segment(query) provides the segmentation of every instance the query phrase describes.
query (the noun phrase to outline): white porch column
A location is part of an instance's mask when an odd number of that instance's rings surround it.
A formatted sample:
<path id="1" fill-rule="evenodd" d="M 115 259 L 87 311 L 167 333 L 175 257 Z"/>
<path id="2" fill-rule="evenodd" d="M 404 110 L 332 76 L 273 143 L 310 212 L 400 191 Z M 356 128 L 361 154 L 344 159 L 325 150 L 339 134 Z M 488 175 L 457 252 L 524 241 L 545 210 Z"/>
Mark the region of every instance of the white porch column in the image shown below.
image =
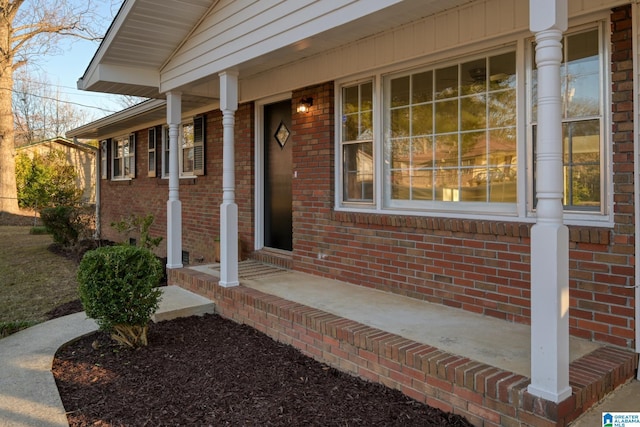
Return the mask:
<path id="1" fill-rule="evenodd" d="M 222 120 L 223 130 L 223 198 L 220 218 L 221 276 L 219 285 L 225 287 L 239 286 L 238 273 L 238 208 L 235 202 L 235 165 L 234 142 L 235 111 L 238 107 L 238 73 L 233 71 L 226 71 L 219 74 L 220 80 L 220 106 L 223 116 Z"/>
<path id="2" fill-rule="evenodd" d="M 536 155 L 537 163 L 537 208 L 537 221 L 531 231 L 531 383 L 528 387 L 529 393 L 558 403 L 571 395 L 569 382 L 569 307 L 568 264 L 568 229 L 563 223 L 563 201 L 562 126 L 560 67 L 562 56 L 562 36 L 567 27 L 567 0 L 530 0 L 530 28 L 536 35 L 536 61 L 538 72 L 538 95 Z"/>
<path id="3" fill-rule="evenodd" d="M 182 260 L 182 231 L 181 202 L 179 198 L 179 156 L 178 152 L 179 146 L 179 127 L 181 123 L 181 93 L 177 92 L 167 92 L 167 121 L 169 128 L 169 198 L 167 202 L 167 268 L 179 268 L 183 267 Z"/>

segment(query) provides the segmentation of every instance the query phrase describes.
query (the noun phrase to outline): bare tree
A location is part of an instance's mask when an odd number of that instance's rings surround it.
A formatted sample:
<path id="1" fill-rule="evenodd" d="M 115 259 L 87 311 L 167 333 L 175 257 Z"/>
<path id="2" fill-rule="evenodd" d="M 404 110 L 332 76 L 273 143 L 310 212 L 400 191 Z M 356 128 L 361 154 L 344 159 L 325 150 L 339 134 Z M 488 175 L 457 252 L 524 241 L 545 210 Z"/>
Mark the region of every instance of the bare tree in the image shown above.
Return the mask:
<path id="1" fill-rule="evenodd" d="M 59 52 L 58 42 L 64 37 L 77 37 L 90 40 L 98 40 L 102 34 L 97 34 L 97 28 L 104 28 L 104 21 L 100 21 L 96 11 L 96 0 L 0 0 L 0 212 L 17 213 L 18 209 L 15 168 L 14 118 L 11 94 L 14 86 L 14 72 L 32 60 L 40 56 L 55 54 Z"/>
<path id="2" fill-rule="evenodd" d="M 81 110 L 78 105 L 65 99 L 61 96 L 59 88 L 51 84 L 45 74 L 36 74 L 29 71 L 27 67 L 23 67 L 14 73 L 13 107 L 15 127 L 14 141 L 16 147 L 30 143 L 61 136 L 65 134 L 67 130 L 78 127 L 87 122 L 95 119 L 95 114 L 88 112 L 86 107 Z"/>

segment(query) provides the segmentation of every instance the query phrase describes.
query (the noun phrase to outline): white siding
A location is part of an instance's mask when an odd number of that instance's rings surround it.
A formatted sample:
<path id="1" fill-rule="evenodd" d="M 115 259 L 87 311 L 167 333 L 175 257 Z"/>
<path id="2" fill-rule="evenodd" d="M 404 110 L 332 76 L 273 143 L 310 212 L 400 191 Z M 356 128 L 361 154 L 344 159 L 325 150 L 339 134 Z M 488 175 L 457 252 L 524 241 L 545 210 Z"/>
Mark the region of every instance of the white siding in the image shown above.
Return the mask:
<path id="1" fill-rule="evenodd" d="M 334 0 L 330 1 L 314 0 L 222 0 L 211 15 L 204 20 L 200 26 L 168 62 L 162 71 L 161 83 L 163 91 L 232 67 L 330 29 L 399 2 L 401 0 Z"/>
<path id="2" fill-rule="evenodd" d="M 529 14 L 528 3 L 520 0 L 484 0 L 470 3 L 349 44 L 259 75 L 241 80 L 241 92 L 243 100 L 251 100 L 318 83 L 337 79 L 427 56 L 434 61 L 441 58 L 451 57 L 457 48 L 479 49 L 500 43 L 497 39 L 524 33 L 529 31 Z M 572 18 L 607 9 L 626 2 L 587 0 L 577 2 L 570 1 Z"/>

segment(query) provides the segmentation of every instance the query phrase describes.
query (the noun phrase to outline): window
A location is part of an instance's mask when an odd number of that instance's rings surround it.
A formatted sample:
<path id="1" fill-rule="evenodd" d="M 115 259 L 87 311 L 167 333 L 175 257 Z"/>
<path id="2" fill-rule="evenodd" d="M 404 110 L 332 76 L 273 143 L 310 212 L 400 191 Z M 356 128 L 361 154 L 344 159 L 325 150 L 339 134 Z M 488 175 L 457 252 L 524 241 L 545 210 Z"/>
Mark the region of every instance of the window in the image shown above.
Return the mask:
<path id="1" fill-rule="evenodd" d="M 205 174 L 205 153 L 204 149 L 205 133 L 205 120 L 204 116 L 198 116 L 191 122 L 185 123 L 180 126 L 178 140 L 179 138 L 179 171 L 180 177 L 191 177 Z M 167 178 L 169 175 L 169 157 L 170 153 L 169 140 L 169 128 L 165 125 L 163 133 L 163 177 Z"/>
<path id="2" fill-rule="evenodd" d="M 113 155 L 112 164 L 112 180 L 135 178 L 135 134 L 130 135 L 117 138 L 113 140 L 113 146 L 112 151 Z"/>
<path id="3" fill-rule="evenodd" d="M 431 69 L 423 69 L 407 74 L 389 76 L 385 81 L 385 127 L 387 136 L 384 141 L 385 175 L 389 177 L 385 184 L 386 205 L 400 207 L 421 206 L 441 202 L 516 203 L 517 176 L 515 162 L 517 149 L 516 132 L 516 71 L 515 52 L 507 52 Z"/>
<path id="4" fill-rule="evenodd" d="M 537 72 L 533 54 L 534 44 L 524 39 L 503 41 L 500 48 L 427 65 L 414 62 L 410 68 L 380 71 L 363 80 L 338 82 L 336 88 L 336 209 L 369 210 L 399 214 L 408 210 L 419 215 L 449 215 L 462 217 L 488 215 L 521 218 L 535 217 L 535 144 L 537 121 Z M 612 218 L 611 207 L 612 197 L 607 190 L 607 150 L 609 105 L 606 93 L 609 78 L 605 20 L 567 32 L 563 38 L 563 56 L 561 70 L 564 189 L 565 217 L 572 221 L 610 222 Z"/>
<path id="5" fill-rule="evenodd" d="M 108 179 L 108 172 L 107 168 L 108 162 L 108 141 L 103 139 L 100 143 L 100 159 L 101 179 Z"/>
<path id="6" fill-rule="evenodd" d="M 366 202 L 371 203 L 373 198 L 373 88 L 372 81 L 342 88 L 342 126 L 341 139 L 343 166 L 343 202 Z"/>
<path id="7" fill-rule="evenodd" d="M 564 205 L 566 211 L 602 211 L 604 195 L 603 174 L 603 129 L 604 111 L 602 77 L 603 58 L 600 33 L 597 27 L 565 35 L 563 39 L 563 61 L 561 66 L 562 121 L 563 147 Z M 537 119 L 536 98 L 537 76 L 534 57 L 532 61 L 533 67 L 531 92 L 532 111 L 531 132 L 535 154 Z M 535 206 L 535 180 L 533 186 L 533 203 Z M 535 157 L 533 157 L 535 171 Z"/>
<path id="8" fill-rule="evenodd" d="M 156 177 L 156 148 L 157 144 L 156 143 L 156 128 L 149 128 L 148 131 L 148 177 Z"/>

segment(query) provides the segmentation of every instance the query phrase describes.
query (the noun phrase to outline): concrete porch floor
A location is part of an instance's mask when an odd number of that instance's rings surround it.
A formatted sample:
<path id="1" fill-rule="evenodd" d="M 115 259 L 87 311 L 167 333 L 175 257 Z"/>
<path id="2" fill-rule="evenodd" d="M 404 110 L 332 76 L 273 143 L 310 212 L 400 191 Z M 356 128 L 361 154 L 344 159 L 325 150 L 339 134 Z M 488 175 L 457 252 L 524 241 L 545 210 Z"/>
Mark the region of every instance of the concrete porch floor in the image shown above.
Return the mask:
<path id="1" fill-rule="evenodd" d="M 530 376 L 530 327 L 444 306 L 312 275 L 283 269 L 274 269 L 252 261 L 244 261 L 240 268 L 240 282 L 245 286 L 367 325 L 426 344 L 528 377 Z M 601 345 L 572 337 L 570 344 L 571 362 L 597 349 Z M 192 269 L 220 278 L 219 264 L 188 267 Z"/>
<path id="2" fill-rule="evenodd" d="M 239 277 L 242 286 L 306 306 L 310 307 L 421 343 L 431 346 L 448 353 L 457 355 L 526 377 L 530 377 L 530 327 L 414 299 L 299 272 L 284 269 L 250 260 L 240 262 Z M 601 420 L 601 411 L 624 411 L 623 407 L 635 407 L 635 392 L 629 392 L 629 386 L 640 392 L 638 382 L 634 380 L 624 387 L 624 403 L 609 397 L 605 400 L 607 406 L 597 405 L 570 425 L 590 425 L 593 421 Z M 572 362 L 585 356 L 602 347 L 598 344 L 571 337 L 570 348 L 570 358 Z M 188 269 L 216 278 L 220 277 L 219 263 L 188 267 Z M 580 424 L 585 417 L 589 420 L 587 424 Z"/>

